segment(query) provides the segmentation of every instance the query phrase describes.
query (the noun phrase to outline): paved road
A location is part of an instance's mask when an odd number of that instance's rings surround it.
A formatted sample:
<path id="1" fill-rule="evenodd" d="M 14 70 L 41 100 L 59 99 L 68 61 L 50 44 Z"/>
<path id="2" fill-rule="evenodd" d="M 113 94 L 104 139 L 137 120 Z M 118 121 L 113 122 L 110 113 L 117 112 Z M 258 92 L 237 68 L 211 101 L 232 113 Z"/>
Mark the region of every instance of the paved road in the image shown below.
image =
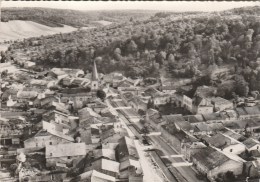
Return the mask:
<path id="1" fill-rule="evenodd" d="M 144 177 L 143 178 L 144 182 L 164 182 L 164 178 L 163 180 L 157 173 L 153 167 L 153 166 L 145 156 L 143 149 L 142 151 L 142 146 L 140 145 L 138 140 L 134 140 L 136 148 L 140 158 L 139 160 L 142 168 L 143 170 Z M 137 131 L 133 130 L 133 128 L 130 129 L 128 125 L 129 123 L 129 122 L 123 115 L 119 114 L 118 113 L 112 106 L 108 100 L 107 103 L 112 113 L 113 113 L 116 115 L 118 115 L 121 122 L 131 138 L 135 139 L 136 135 L 137 135 Z M 138 133 L 140 136 L 138 137 L 142 136 Z"/>
<path id="2" fill-rule="evenodd" d="M 169 169 L 175 170 L 175 169 L 187 180 L 185 181 L 192 182 L 203 182 L 203 180 L 201 180 L 197 179 L 195 171 L 190 167 L 187 166 L 183 167 L 177 167 L 169 166 Z M 161 150 L 164 154 L 165 155 L 174 155 L 178 154 L 175 150 L 168 145 L 160 136 L 150 136 L 151 140 L 155 143 L 156 147 Z M 173 163 L 184 162 L 186 161 L 181 158 L 181 157 L 172 157 L 167 159 Z"/>

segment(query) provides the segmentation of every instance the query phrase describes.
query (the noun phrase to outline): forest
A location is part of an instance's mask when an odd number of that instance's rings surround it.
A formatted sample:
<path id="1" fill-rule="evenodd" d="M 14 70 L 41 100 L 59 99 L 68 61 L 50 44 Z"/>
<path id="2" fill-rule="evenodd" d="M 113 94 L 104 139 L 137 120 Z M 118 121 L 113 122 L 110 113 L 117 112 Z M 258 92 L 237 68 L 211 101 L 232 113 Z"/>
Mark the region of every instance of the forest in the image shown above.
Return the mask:
<path id="1" fill-rule="evenodd" d="M 53 67 L 63 67 L 80 68 L 87 72 L 91 70 L 92 62 L 95 58 L 99 70 L 105 74 L 115 71 L 123 72 L 127 76 L 134 78 L 139 77 L 152 77 L 157 78 L 162 76 L 168 76 L 177 79 L 181 79 L 186 78 L 191 79 L 194 86 L 205 85 L 209 85 L 217 87 L 219 96 L 229 99 L 235 97 L 235 95 L 243 96 L 247 96 L 250 91 L 260 90 L 260 23 L 259 19 L 260 7 L 241 8 L 217 13 L 157 13 L 144 20 L 136 19 L 130 16 L 128 21 L 104 27 L 99 27 L 89 30 L 80 30 L 66 34 L 59 34 L 25 39 L 21 42 L 16 42 L 11 45 L 6 53 L 10 57 L 15 52 L 19 51 L 23 53 L 32 61 L 46 68 Z"/>
<path id="2" fill-rule="evenodd" d="M 152 11 L 143 11 L 137 10 L 119 11 L 88 11 L 66 10 L 59 9 L 41 8 L 2 8 L 2 14 L 1 21 L 5 22 L 13 20 L 18 20 L 33 21 L 47 26 L 54 27 L 62 27 L 63 25 L 67 25 L 75 27 L 87 27 L 92 25 L 94 21 L 104 20 L 107 21 L 119 23 L 124 21 L 129 20 L 129 16 L 136 19 L 145 19 L 149 17 L 156 12 Z"/>

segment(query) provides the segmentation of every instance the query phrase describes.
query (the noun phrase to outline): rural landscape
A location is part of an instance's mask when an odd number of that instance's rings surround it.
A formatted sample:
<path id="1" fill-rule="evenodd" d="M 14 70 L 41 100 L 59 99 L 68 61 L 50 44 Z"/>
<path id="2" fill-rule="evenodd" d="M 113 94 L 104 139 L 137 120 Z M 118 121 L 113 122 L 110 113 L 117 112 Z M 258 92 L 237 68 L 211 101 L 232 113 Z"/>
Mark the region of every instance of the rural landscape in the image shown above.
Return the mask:
<path id="1" fill-rule="evenodd" d="M 144 10 L 131 9 L 127 10 L 75 10 L 38 7 L 0 7 L 0 81 L 1 85 L 0 96 L 1 100 L 0 111 L 0 182 L 24 182 L 28 181 L 55 182 L 240 182 L 255 182 L 260 181 L 260 6 L 248 6 L 218 11 L 182 11 Z"/>

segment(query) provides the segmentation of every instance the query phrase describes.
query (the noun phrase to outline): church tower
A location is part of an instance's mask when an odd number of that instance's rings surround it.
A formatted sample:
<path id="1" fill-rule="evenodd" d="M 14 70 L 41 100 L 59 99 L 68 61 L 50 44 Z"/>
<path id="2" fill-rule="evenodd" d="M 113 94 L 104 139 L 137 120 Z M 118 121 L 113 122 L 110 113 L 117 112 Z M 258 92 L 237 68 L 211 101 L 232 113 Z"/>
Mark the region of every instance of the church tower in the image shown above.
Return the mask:
<path id="1" fill-rule="evenodd" d="M 98 90 L 99 86 L 99 81 L 97 69 L 96 64 L 94 59 L 94 61 L 92 73 L 91 88 L 92 91 Z"/>

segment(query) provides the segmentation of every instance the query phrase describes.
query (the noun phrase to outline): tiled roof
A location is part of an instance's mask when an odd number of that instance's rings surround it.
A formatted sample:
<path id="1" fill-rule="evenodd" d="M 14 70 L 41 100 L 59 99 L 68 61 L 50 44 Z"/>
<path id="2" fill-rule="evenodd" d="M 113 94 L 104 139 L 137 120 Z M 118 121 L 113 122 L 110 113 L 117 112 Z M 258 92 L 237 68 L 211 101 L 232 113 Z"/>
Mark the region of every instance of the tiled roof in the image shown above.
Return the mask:
<path id="1" fill-rule="evenodd" d="M 258 144 L 259 146 L 260 144 L 260 142 L 252 138 L 249 138 L 242 143 L 249 149 Z"/>
<path id="2" fill-rule="evenodd" d="M 199 149 L 193 156 L 197 161 L 206 167 L 210 170 L 220 166 L 221 165 L 230 160 L 227 156 L 222 153 L 211 147 L 206 147 L 208 148 Z"/>

